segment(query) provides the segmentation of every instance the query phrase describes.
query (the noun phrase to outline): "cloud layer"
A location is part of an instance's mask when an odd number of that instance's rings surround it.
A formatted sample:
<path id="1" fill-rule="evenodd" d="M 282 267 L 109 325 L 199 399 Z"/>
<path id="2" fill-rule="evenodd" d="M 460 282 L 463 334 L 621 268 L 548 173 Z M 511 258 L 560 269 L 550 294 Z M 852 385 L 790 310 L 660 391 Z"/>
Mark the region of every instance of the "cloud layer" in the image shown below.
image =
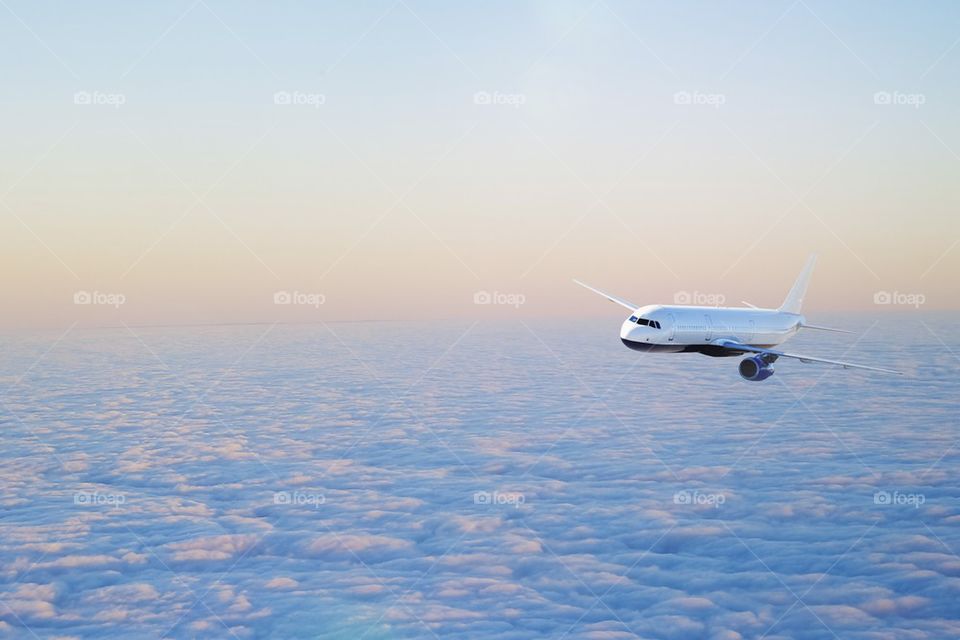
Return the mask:
<path id="1" fill-rule="evenodd" d="M 905 366 L 911 375 L 895 379 L 784 362 L 765 384 L 742 383 L 733 360 L 633 354 L 616 344 L 616 324 L 552 322 L 534 335 L 522 324 L 376 325 L 170 329 L 77 332 L 35 363 L 57 336 L 5 336 L 0 421 L 4 430 L 0 532 L 0 634 L 35 636 L 455 638 L 939 638 L 960 636 L 960 511 L 957 507 L 957 363 L 935 337 L 960 350 L 954 319 L 930 316 L 895 353 L 888 348 L 902 327 L 879 325 L 862 340 L 858 360 Z M 813 353 L 843 353 L 845 336 L 800 336 L 793 348 Z"/>

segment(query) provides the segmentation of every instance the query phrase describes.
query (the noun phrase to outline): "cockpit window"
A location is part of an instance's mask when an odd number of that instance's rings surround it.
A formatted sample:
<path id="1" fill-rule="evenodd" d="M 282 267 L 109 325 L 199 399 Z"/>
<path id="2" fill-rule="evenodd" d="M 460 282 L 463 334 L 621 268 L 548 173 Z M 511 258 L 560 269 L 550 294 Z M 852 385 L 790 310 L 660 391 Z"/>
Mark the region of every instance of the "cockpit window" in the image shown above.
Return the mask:
<path id="1" fill-rule="evenodd" d="M 636 316 L 630 316 L 629 321 L 637 324 L 643 326 L 649 326 L 656 329 L 660 329 L 661 327 L 660 323 L 657 321 L 644 318 Z"/>

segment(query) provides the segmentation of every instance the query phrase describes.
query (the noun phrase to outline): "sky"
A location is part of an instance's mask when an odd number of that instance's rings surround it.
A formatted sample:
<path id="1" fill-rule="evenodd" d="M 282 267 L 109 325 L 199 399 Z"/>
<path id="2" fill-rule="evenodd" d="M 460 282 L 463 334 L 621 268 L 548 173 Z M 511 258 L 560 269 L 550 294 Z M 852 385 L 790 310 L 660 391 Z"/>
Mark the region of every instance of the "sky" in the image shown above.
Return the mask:
<path id="1" fill-rule="evenodd" d="M 0 8 L 2 148 L 0 152 L 0 279 L 4 327 L 45 327 L 497 317 L 598 316 L 611 311 L 569 282 L 575 277 L 642 304 L 678 301 L 683 293 L 771 306 L 779 303 L 810 252 L 821 256 L 808 299 L 810 311 L 958 308 L 960 127 L 957 123 L 960 9 L 954 3 L 700 2 L 497 2 L 480 4 L 407 1 L 332 3 L 190 0 L 140 5 L 113 1 L 87 5 L 6 0 Z"/>

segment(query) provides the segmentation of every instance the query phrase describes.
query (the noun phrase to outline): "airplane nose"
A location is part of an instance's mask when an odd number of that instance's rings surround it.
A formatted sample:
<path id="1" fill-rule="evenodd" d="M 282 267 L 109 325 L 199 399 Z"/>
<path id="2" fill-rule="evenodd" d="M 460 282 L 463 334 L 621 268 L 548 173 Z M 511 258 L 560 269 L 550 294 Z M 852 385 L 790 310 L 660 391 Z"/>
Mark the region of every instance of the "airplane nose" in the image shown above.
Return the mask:
<path id="1" fill-rule="evenodd" d="M 630 339 L 629 337 L 632 329 L 636 329 L 637 325 L 627 320 L 622 323 L 620 334 L 621 339 Z"/>

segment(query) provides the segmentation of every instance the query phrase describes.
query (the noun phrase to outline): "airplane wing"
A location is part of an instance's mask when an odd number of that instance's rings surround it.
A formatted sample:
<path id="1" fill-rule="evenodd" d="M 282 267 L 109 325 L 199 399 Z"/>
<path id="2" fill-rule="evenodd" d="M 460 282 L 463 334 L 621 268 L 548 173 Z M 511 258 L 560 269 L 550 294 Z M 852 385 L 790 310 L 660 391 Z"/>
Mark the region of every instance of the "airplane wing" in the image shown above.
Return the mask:
<path id="1" fill-rule="evenodd" d="M 835 365 L 845 368 L 853 368 L 893 374 L 902 375 L 900 371 L 833 360 L 813 357 L 770 349 L 741 344 L 730 340 L 723 339 L 714 342 L 715 345 L 734 351 L 756 353 L 788 358 L 794 358 L 806 363 L 814 362 Z"/>
<path id="2" fill-rule="evenodd" d="M 600 295 L 613 302 L 633 311 L 640 307 L 639 306 L 615 296 L 605 293 L 586 284 L 575 279 L 573 281 L 579 285 L 591 291 Z"/>

